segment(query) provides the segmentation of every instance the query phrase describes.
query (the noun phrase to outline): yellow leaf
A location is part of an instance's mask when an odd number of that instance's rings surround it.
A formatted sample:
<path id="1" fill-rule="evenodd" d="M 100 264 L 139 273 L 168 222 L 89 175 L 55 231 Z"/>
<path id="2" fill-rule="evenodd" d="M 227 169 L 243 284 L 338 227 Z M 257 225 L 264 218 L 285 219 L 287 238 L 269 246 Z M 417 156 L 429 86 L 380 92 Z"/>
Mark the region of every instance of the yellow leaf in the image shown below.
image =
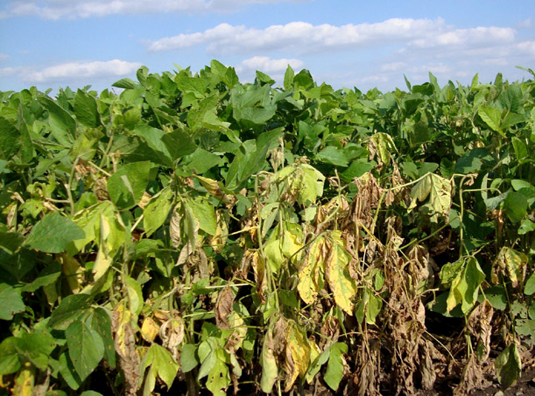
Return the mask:
<path id="1" fill-rule="evenodd" d="M 289 392 L 298 376 L 300 377 L 304 377 L 307 371 L 309 365 L 311 353 L 306 334 L 301 331 L 294 322 L 289 322 L 286 344 L 286 359 L 284 365 L 287 377 L 284 392 Z"/>
<path id="2" fill-rule="evenodd" d="M 150 317 L 146 317 L 143 322 L 141 329 L 141 334 L 144 339 L 148 342 L 153 342 L 159 332 L 159 327 L 154 320 Z"/>
<path id="3" fill-rule="evenodd" d="M 336 304 L 345 312 L 349 315 L 353 315 L 354 304 L 352 300 L 357 292 L 357 289 L 354 281 L 349 274 L 349 264 L 351 260 L 350 254 L 345 250 L 341 236 L 340 231 L 332 231 L 330 237 L 332 245 L 325 267 L 326 278 L 330 288 L 333 293 Z"/>
<path id="4" fill-rule="evenodd" d="M 80 288 L 80 283 L 83 277 L 83 270 L 80 265 L 80 264 L 75 258 L 69 257 L 63 253 L 58 257 L 58 259 L 62 267 L 62 271 L 65 276 L 70 289 L 75 294 L 79 292 Z"/>
<path id="5" fill-rule="evenodd" d="M 299 282 L 297 287 L 299 294 L 304 302 L 307 304 L 313 304 L 316 300 L 318 293 L 324 286 L 324 273 L 326 249 L 326 242 L 324 237 L 320 236 L 311 244 L 306 258 L 299 271 Z"/>
<path id="6" fill-rule="evenodd" d="M 13 394 L 23 396 L 31 396 L 35 393 L 33 393 L 35 381 L 35 370 L 30 362 L 26 362 L 16 376 L 14 385 Z"/>

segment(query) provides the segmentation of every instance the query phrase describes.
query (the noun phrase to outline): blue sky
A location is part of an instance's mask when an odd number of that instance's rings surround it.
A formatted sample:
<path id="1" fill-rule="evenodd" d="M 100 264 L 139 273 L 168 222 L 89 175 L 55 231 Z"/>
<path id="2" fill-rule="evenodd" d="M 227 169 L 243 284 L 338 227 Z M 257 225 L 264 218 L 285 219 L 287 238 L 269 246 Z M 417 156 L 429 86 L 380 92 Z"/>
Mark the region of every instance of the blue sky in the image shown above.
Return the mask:
<path id="1" fill-rule="evenodd" d="M 214 59 L 236 68 L 242 81 L 253 81 L 255 70 L 260 70 L 280 81 L 288 63 L 296 70 L 309 69 L 319 83 L 326 82 L 336 88 L 355 87 L 364 90 L 376 87 L 384 91 L 405 87 L 404 74 L 414 84 L 427 81 L 429 70 L 444 84 L 449 80 L 468 84 L 476 72 L 482 82 L 491 82 L 500 71 L 509 81 L 527 79 L 530 75 L 514 66 L 535 68 L 535 0 L 486 1 L 476 0 L 392 0 L 364 1 L 334 0 L 1 0 L 0 5 L 0 91 L 19 90 L 33 86 L 41 90 L 69 86 L 73 89 L 89 85 L 98 90 L 110 87 L 113 82 L 124 77 L 134 78 L 136 69 L 145 64 L 151 72 L 172 71 L 175 64 L 197 71 Z"/>

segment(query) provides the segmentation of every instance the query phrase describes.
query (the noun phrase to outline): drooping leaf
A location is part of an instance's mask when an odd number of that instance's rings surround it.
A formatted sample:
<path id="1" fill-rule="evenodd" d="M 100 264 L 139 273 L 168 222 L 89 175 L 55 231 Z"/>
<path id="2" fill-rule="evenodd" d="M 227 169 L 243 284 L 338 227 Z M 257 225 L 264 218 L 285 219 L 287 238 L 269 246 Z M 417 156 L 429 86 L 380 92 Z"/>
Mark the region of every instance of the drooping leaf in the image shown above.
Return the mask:
<path id="1" fill-rule="evenodd" d="M 326 372 L 323 378 L 329 387 L 335 391 L 337 391 L 344 374 L 343 355 L 348 352 L 348 347 L 345 343 L 339 342 L 331 345 L 330 350 L 328 363 Z"/>
<path id="2" fill-rule="evenodd" d="M 522 371 L 522 365 L 517 346 L 513 343 L 502 351 L 495 361 L 496 374 L 503 389 L 507 389 L 519 379 Z"/>

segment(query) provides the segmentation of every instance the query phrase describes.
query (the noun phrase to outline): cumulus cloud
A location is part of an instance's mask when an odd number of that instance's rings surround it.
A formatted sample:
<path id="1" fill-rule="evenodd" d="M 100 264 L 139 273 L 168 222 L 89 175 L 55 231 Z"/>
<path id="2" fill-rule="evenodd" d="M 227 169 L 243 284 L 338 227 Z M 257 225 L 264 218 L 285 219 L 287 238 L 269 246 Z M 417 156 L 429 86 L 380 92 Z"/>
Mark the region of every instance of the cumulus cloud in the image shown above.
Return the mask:
<path id="1" fill-rule="evenodd" d="M 34 83 L 57 82 L 96 79 L 108 77 L 120 77 L 134 73 L 141 65 L 141 63 L 124 61 L 115 59 L 110 61 L 98 61 L 70 62 L 57 65 L 38 70 L 31 71 L 26 69 L 21 72 L 22 79 L 28 83 Z"/>
<path id="2" fill-rule="evenodd" d="M 75 18 L 100 17 L 116 14 L 135 14 L 179 12 L 184 13 L 201 13 L 213 11 L 220 12 L 229 12 L 246 5 L 285 2 L 305 2 L 311 0 L 111 0 L 22 0 L 9 0 L 0 13 L 0 18 L 28 15 L 35 15 L 46 19 Z"/>
<path id="3" fill-rule="evenodd" d="M 329 24 L 315 25 L 304 22 L 294 22 L 283 25 L 273 25 L 263 29 L 249 28 L 242 25 L 238 26 L 223 23 L 205 31 L 188 34 L 181 34 L 174 36 L 146 42 L 149 51 L 162 51 L 177 50 L 206 44 L 209 52 L 214 54 L 235 53 L 249 53 L 253 51 L 293 51 L 299 53 L 311 53 L 323 51 L 370 47 L 375 44 L 380 45 L 406 42 L 442 32 L 447 29 L 445 23 L 442 19 L 433 20 L 423 19 L 406 19 L 394 18 L 378 23 L 350 24 L 339 26 L 334 26 Z"/>

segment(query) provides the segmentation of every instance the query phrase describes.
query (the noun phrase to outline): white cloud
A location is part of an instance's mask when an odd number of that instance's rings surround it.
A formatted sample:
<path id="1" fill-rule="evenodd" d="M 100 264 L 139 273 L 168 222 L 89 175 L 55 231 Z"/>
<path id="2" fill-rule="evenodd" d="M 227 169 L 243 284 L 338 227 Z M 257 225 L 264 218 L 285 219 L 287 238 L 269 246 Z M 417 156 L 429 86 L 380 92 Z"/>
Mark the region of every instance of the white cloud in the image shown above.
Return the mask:
<path id="1" fill-rule="evenodd" d="M 76 18 L 99 17 L 116 14 L 135 14 L 180 12 L 185 13 L 201 13 L 213 11 L 220 12 L 229 12 L 246 5 L 285 2 L 305 2 L 311 0 L 111 0 L 33 0 L 9 0 L 0 13 L 0 19 L 14 16 L 35 15 L 45 19 Z"/>
<path id="2" fill-rule="evenodd" d="M 304 22 L 294 22 L 283 25 L 272 25 L 265 29 L 248 28 L 242 25 L 238 26 L 223 23 L 205 31 L 168 37 L 153 41 L 146 41 L 147 47 L 150 51 L 163 51 L 176 50 L 206 44 L 209 52 L 215 54 L 236 53 L 246 53 L 262 51 L 290 51 L 300 53 L 314 53 L 335 50 L 369 47 L 373 45 L 381 45 L 406 42 L 442 32 L 447 28 L 442 19 L 433 20 L 423 19 L 405 19 L 393 18 L 380 23 L 334 26 L 329 24 L 315 25 Z"/>
<path id="3" fill-rule="evenodd" d="M 256 56 L 251 58 L 243 60 L 236 68 L 237 72 L 247 72 L 251 71 L 254 72 L 258 70 L 268 74 L 271 73 L 277 73 L 284 72 L 289 65 L 294 69 L 300 69 L 304 66 L 304 62 L 298 59 L 272 59 L 268 57 L 264 56 Z"/>
<path id="4" fill-rule="evenodd" d="M 528 17 L 527 19 L 520 21 L 516 24 L 516 27 L 520 29 L 525 29 L 533 27 L 533 22 L 531 17 Z"/>
<path id="5" fill-rule="evenodd" d="M 0 68 L 0 78 L 9 77 L 15 76 L 20 73 L 20 69 L 19 68 L 11 67 L 6 67 L 4 68 Z"/>
<path id="6" fill-rule="evenodd" d="M 21 74 L 21 78 L 28 83 L 60 82 L 67 81 L 73 81 L 83 79 L 91 80 L 108 77 L 118 77 L 128 75 L 134 73 L 141 65 L 141 63 L 123 61 L 115 59 L 110 61 L 101 61 L 69 62 L 45 68 L 41 70 L 32 70 L 34 71 L 24 70 Z"/>
<path id="7" fill-rule="evenodd" d="M 0 61 L 1 61 L 5 60 L 9 58 L 9 55 L 2 53 L 0 53 Z"/>

